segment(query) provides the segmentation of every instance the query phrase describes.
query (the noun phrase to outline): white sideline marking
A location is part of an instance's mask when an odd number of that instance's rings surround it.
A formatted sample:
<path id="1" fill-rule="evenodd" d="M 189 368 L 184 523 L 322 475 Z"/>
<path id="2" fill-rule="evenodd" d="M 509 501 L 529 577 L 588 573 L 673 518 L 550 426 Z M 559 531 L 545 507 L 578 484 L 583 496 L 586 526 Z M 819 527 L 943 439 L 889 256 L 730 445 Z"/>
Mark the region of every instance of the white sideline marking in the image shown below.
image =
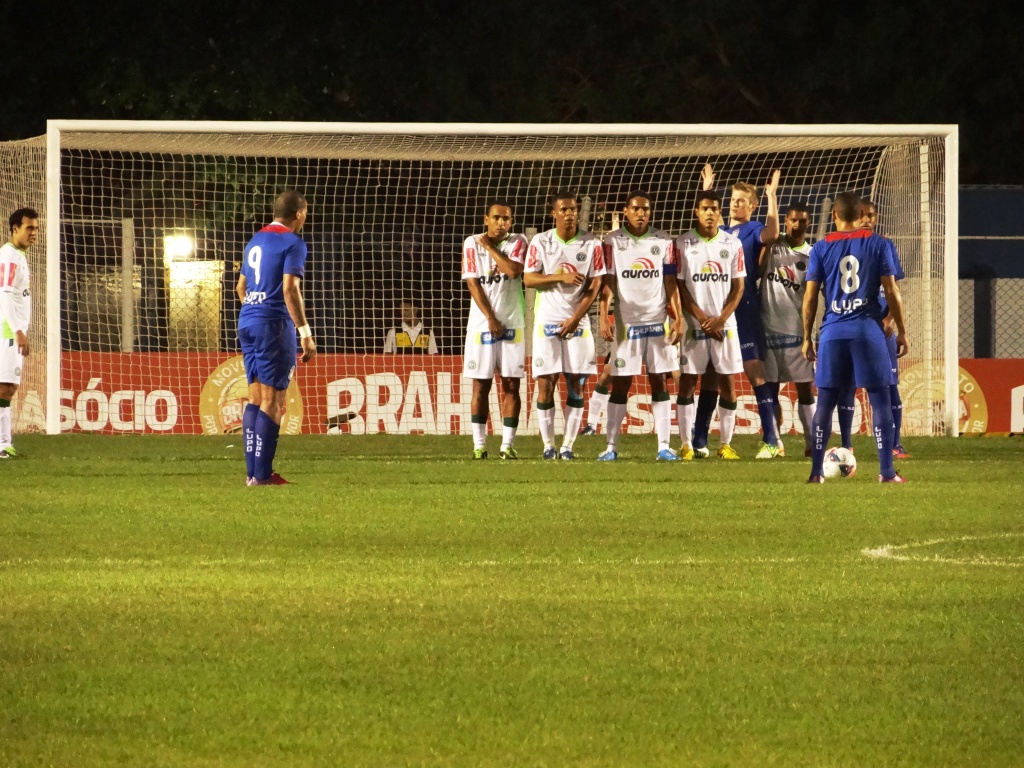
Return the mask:
<path id="1" fill-rule="evenodd" d="M 989 558 L 983 555 L 957 558 L 932 555 L 905 554 L 908 550 L 919 549 L 945 543 L 1020 538 L 1024 537 L 1024 533 L 1007 533 L 978 536 L 969 536 L 933 539 L 920 542 L 914 542 L 898 545 L 886 545 L 876 548 L 864 548 L 860 553 L 871 558 L 918 562 L 935 562 L 962 565 L 1013 567 L 1024 567 L 1024 556 L 1018 557 Z"/>

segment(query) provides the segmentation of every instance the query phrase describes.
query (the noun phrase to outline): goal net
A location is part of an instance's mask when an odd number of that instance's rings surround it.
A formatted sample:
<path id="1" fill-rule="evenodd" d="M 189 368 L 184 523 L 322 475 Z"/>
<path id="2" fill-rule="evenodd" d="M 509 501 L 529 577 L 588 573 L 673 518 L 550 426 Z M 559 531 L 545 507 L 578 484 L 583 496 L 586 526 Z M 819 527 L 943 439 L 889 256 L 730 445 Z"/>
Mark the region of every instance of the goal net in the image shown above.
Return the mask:
<path id="1" fill-rule="evenodd" d="M 47 137 L 0 145 L 0 200 L 7 211 L 31 203 L 42 212 L 43 235 L 31 254 L 36 313 L 31 336 L 35 349 L 15 409 L 18 430 L 224 434 L 238 429 L 247 391 L 234 329 L 239 305 L 234 289 L 241 250 L 254 231 L 270 220 L 273 200 L 286 187 L 304 191 L 311 209 L 303 235 L 310 248 L 303 294 L 320 353 L 312 365 L 297 368 L 282 429 L 286 433 L 468 433 L 470 386 L 461 379 L 461 348 L 471 298 L 460 278 L 461 244 L 467 235 L 481 231 L 486 201 L 501 197 L 512 202 L 518 232 L 529 234 L 552 227 L 545 200 L 553 189 L 572 188 L 582 197 L 582 224 L 599 235 L 617 226 L 627 192 L 640 188 L 653 195 L 655 225 L 677 235 L 690 227 L 702 167 L 711 162 L 726 207 L 732 182 L 747 181 L 761 189 L 774 169 L 780 169 L 779 205 L 805 200 L 812 208 L 812 240 L 829 231 L 831 201 L 839 191 L 853 190 L 876 201 L 881 232 L 895 240 L 907 276 L 902 285 L 912 352 L 902 361 L 905 434 L 956 434 L 956 127 L 947 126 L 673 126 L 179 123 L 51 121 Z M 650 430 L 649 398 L 637 379 L 626 431 Z M 756 406 L 749 391 L 741 390 L 739 432 L 757 430 Z M 527 379 L 521 433 L 535 431 L 532 380 Z M 795 396 L 784 389 L 784 428 L 795 423 Z"/>

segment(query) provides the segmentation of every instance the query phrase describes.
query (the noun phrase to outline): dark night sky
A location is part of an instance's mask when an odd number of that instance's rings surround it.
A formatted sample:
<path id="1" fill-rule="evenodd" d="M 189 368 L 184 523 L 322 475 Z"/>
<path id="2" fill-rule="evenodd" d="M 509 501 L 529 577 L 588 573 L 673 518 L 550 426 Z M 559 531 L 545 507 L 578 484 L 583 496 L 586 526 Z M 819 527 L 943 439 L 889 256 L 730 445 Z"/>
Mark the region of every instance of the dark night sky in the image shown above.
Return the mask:
<path id="1" fill-rule="evenodd" d="M 43 134 L 47 118 L 188 119 L 363 121 L 770 123 L 959 123 L 962 184 L 1023 184 L 1024 68 L 1018 59 L 1024 36 L 1008 19 L 978 6 L 871 2 L 848 5 L 857 15 L 842 19 L 832 4 L 794 0 L 785 4 L 739 1 L 714 6 L 684 2 L 627 3 L 610 0 L 565 4 L 510 1 L 491 5 L 450 2 L 336 4 L 332 11 L 253 0 L 245 4 L 130 2 L 48 4 L 38 18 L 18 23 L 20 3 L 1 1 L 8 50 L 21 52 L 21 78 L 7 57 L 8 92 L 0 112 L 0 140 Z"/>

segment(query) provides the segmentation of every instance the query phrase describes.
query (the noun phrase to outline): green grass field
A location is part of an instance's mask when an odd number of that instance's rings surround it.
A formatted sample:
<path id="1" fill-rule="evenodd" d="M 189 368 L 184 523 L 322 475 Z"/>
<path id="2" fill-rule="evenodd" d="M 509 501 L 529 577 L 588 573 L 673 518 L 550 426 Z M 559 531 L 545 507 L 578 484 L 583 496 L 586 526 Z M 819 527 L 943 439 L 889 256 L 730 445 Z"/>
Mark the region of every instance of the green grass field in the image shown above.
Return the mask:
<path id="1" fill-rule="evenodd" d="M 1024 442 L 1019 438 L 906 441 L 915 458 L 899 463 L 909 485 L 879 485 L 872 445 L 860 438 L 858 476 L 807 487 L 805 459 L 656 465 L 651 436 L 624 439 L 624 459 L 614 464 L 469 461 L 469 438 L 305 437 L 282 439 L 277 465 L 290 487 L 246 488 L 239 438 L 26 436 L 17 441 L 23 456 L 0 464 L 0 766 L 349 766 L 360 765 L 741 766 L 1024 766 Z M 578 453 L 596 457 L 604 438 L 580 438 Z M 522 439 L 522 455 L 540 455 L 537 439 Z M 735 441 L 743 456 L 753 456 L 754 439 Z"/>

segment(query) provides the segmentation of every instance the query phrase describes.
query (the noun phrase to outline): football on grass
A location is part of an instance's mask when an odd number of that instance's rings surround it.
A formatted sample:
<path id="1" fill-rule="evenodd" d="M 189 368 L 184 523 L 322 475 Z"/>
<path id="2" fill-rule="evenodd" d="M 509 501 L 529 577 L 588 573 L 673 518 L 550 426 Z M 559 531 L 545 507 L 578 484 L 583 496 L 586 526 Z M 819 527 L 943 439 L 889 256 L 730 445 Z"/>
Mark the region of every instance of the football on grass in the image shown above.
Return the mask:
<path id="1" fill-rule="evenodd" d="M 841 447 L 829 448 L 824 457 L 823 471 L 826 478 L 851 477 L 855 474 L 856 468 L 856 460 L 852 451 Z"/>

